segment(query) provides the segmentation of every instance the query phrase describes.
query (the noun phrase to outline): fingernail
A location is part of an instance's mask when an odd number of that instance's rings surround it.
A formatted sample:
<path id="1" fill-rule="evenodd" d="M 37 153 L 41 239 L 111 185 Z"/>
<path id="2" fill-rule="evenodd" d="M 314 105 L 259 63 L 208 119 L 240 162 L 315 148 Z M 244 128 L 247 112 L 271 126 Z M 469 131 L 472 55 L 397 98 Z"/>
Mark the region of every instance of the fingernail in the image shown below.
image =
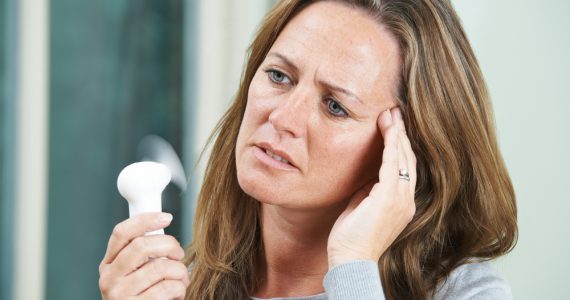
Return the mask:
<path id="1" fill-rule="evenodd" d="M 170 223 L 172 221 L 173 217 L 171 214 L 167 213 L 161 213 L 158 218 L 158 222 L 162 224 Z"/>

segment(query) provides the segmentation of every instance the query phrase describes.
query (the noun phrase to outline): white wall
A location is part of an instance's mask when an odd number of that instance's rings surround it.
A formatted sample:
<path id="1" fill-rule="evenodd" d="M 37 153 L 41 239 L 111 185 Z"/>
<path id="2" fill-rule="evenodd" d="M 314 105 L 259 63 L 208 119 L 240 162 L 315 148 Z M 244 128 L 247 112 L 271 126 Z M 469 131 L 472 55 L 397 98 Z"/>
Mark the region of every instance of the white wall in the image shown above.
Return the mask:
<path id="1" fill-rule="evenodd" d="M 197 58 L 198 62 L 197 81 L 197 103 L 194 124 L 195 132 L 193 156 L 197 157 L 204 147 L 208 137 L 223 114 L 237 91 L 244 62 L 246 52 L 253 38 L 258 25 L 270 6 L 270 0 L 244 0 L 240 1 L 224 0 L 200 0 L 198 4 L 198 43 Z M 196 191 L 201 184 L 201 178 L 209 155 L 205 155 L 200 164 L 191 177 L 198 179 L 192 182 Z"/>
<path id="2" fill-rule="evenodd" d="M 209 135 L 219 119 L 227 108 L 237 90 L 244 62 L 245 54 L 257 28 L 269 5 L 267 0 L 244 0 L 240 1 L 208 0 L 201 0 L 199 5 L 198 70 L 198 102 L 196 146 L 198 152 L 202 149 Z"/>
<path id="3" fill-rule="evenodd" d="M 568 257 L 570 253 L 570 196 L 568 190 L 568 173 L 570 169 L 570 53 L 570 1 L 564 0 L 533 1 L 529 0 L 510 1 L 502 0 L 455 0 L 454 4 L 463 21 L 484 73 L 492 96 L 501 148 L 517 194 L 520 236 L 518 244 L 512 253 L 498 262 L 499 269 L 512 286 L 515 299 L 570 299 L 570 292 L 568 287 L 570 264 Z"/>
<path id="4" fill-rule="evenodd" d="M 16 163 L 15 219 L 14 234 L 15 238 L 14 253 L 14 300 L 38 300 L 44 297 L 46 259 L 45 261 L 47 213 L 48 121 L 49 116 L 48 87 L 49 54 L 48 49 L 49 0 L 34 1 L 20 0 L 18 4 L 18 45 L 16 103 Z"/>

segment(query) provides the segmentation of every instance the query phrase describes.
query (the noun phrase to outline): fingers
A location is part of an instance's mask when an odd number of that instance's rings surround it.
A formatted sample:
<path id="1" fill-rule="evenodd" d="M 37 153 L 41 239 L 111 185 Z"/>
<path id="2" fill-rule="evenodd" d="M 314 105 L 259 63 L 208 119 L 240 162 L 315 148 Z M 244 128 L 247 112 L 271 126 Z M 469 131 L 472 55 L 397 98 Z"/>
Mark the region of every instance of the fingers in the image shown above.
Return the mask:
<path id="1" fill-rule="evenodd" d="M 409 167 L 408 162 L 404 148 L 402 140 L 405 135 L 405 127 L 404 127 L 400 110 L 396 107 L 391 110 L 391 113 L 394 124 L 397 127 L 398 131 L 398 171 L 407 171 L 409 174 Z M 405 191 L 409 189 L 410 183 L 409 181 L 404 179 L 400 178 L 398 173 L 399 185 L 399 189 Z"/>
<path id="2" fill-rule="evenodd" d="M 169 225 L 172 219 L 172 215 L 167 213 L 145 213 L 126 220 L 116 225 L 109 240 L 107 250 L 104 259 L 102 260 L 102 264 L 106 264 L 111 263 L 122 249 L 136 237 L 144 235 L 145 232 L 161 229 Z"/>
<path id="3" fill-rule="evenodd" d="M 163 299 L 167 300 L 170 299 L 175 299 L 184 297 L 186 288 L 185 284 L 178 280 L 164 280 L 159 283 L 153 286 L 140 295 L 140 298 L 136 299 L 150 299 L 148 300 Z"/>
<path id="4" fill-rule="evenodd" d="M 152 258 L 163 257 L 177 261 L 183 259 L 184 255 L 184 251 L 178 242 L 174 237 L 167 235 L 154 235 L 152 236 L 145 236 L 137 237 L 120 252 L 110 266 L 110 272 L 117 276 L 122 276 L 127 275 L 141 267 Z"/>
<path id="5" fill-rule="evenodd" d="M 376 183 L 376 179 L 375 178 L 368 182 L 364 185 L 352 195 L 351 199 L 345 210 L 348 214 L 349 213 L 357 207 L 370 193 L 370 192 Z"/>
<path id="6" fill-rule="evenodd" d="M 184 251 L 176 239 L 167 235 L 159 235 L 143 236 L 147 232 L 154 231 L 168 226 L 172 219 L 172 215 L 165 213 L 145 213 L 129 219 L 122 222 L 115 227 L 109 241 L 106 253 L 99 267 L 100 275 L 99 285 L 104 299 L 124 299 L 128 296 L 136 295 L 142 293 L 144 299 L 170 299 L 183 298 L 189 281 L 188 271 L 182 262 Z"/>
<path id="7" fill-rule="evenodd" d="M 393 115 L 397 125 L 400 129 L 400 133 L 399 138 L 402 151 L 406 158 L 406 164 L 401 165 L 403 169 L 405 167 L 409 171 L 410 181 L 408 187 L 413 196 L 415 192 L 415 187 L 417 180 L 417 164 L 415 155 L 412 149 L 410 141 L 406 133 L 405 125 L 403 119 L 401 111 L 398 107 L 393 109 L 394 114 Z"/>
<path id="8" fill-rule="evenodd" d="M 392 116 L 389 110 L 382 112 L 378 120 L 378 125 L 384 140 L 384 147 L 382 157 L 382 164 L 379 171 L 379 182 L 384 183 L 395 184 L 398 179 L 398 173 L 400 161 L 399 152 L 399 132 L 393 121 Z"/>
<path id="9" fill-rule="evenodd" d="M 378 120 L 378 126 L 380 130 L 383 137 L 384 138 L 389 127 L 393 125 L 393 122 L 390 110 L 387 110 L 380 113 Z"/>
<path id="10" fill-rule="evenodd" d="M 403 123 L 397 115 L 398 108 L 396 108 L 391 111 L 394 122 L 399 131 L 398 136 L 398 166 L 399 166 L 398 170 L 409 171 L 408 161 L 402 140 L 402 136 L 405 135 L 405 130 L 402 125 Z M 400 188 L 408 189 L 409 185 L 408 181 L 404 179 L 400 179 L 398 174 Z"/>
<path id="11" fill-rule="evenodd" d="M 189 283 L 189 275 L 188 270 L 185 265 L 181 262 L 168 259 L 153 259 L 136 271 L 124 278 L 123 286 L 128 286 L 131 294 L 133 295 L 137 295 L 163 280 L 176 280 L 181 281 L 186 288 Z"/>
<path id="12" fill-rule="evenodd" d="M 407 169 L 411 177 L 415 177 L 415 159 L 404 130 L 403 121 L 398 108 L 382 112 L 378 118 L 377 125 L 382 135 L 384 146 L 381 166 L 379 172 L 379 182 L 373 185 L 367 197 L 361 189 L 355 194 L 347 208 L 337 219 L 330 234 L 327 246 L 329 264 L 330 268 L 342 262 L 358 259 L 365 259 L 377 261 L 404 230 L 413 219 L 416 210 L 412 186 L 414 182 L 399 179 L 399 169 Z"/>
<path id="13" fill-rule="evenodd" d="M 391 182 L 395 184 L 395 180 L 399 180 L 401 185 L 407 186 L 409 193 L 413 196 L 415 192 L 415 188 L 417 180 L 417 164 L 415 155 L 412 149 L 411 144 L 407 136 L 405 126 L 400 108 L 396 107 L 395 108 L 382 112 L 378 119 L 378 126 L 384 139 L 384 147 L 382 159 L 382 165 L 379 174 L 380 182 Z M 409 173 L 410 181 L 400 180 L 398 172 L 401 169 L 406 169 Z"/>

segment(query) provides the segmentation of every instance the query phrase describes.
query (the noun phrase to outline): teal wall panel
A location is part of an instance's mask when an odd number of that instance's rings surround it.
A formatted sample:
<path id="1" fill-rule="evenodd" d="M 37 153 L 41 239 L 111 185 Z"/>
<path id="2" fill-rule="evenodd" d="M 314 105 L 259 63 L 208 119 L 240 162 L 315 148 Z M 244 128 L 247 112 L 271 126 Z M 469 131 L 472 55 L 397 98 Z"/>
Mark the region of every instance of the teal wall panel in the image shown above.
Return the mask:
<path id="1" fill-rule="evenodd" d="M 123 166 L 137 160 L 136 149 L 138 143 L 146 134 L 157 134 L 171 143 L 177 152 L 181 154 L 182 136 L 182 21 L 183 2 L 178 0 L 165 1 L 137 0 L 124 1 L 52 0 L 50 6 L 50 113 L 48 241 L 46 299 L 100 299 L 98 287 L 98 265 L 104 254 L 109 236 L 114 225 L 128 217 L 127 203 L 120 197 L 116 189 L 116 177 Z M 169 186 L 163 210 L 173 212 L 175 219 L 167 233 L 180 237 L 180 191 Z"/>
<path id="2" fill-rule="evenodd" d="M 14 197 L 15 139 L 15 117 L 16 61 L 16 40 L 17 27 L 16 10 L 17 0 L 0 0 L 0 242 L 0 299 L 13 299 L 14 241 Z"/>

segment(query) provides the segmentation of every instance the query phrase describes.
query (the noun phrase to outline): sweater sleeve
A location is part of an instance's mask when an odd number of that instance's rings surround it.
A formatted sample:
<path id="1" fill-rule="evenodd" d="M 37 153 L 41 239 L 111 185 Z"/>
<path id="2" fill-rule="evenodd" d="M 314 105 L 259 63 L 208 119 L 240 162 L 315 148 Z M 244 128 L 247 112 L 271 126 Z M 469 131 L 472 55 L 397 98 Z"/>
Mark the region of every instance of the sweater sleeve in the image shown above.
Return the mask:
<path id="1" fill-rule="evenodd" d="M 431 299 L 437 300 L 513 300 L 512 294 L 509 285 L 498 273 L 490 262 L 467 263 L 456 268 L 444 282 L 437 287 Z M 360 260 L 339 265 L 329 270 L 325 276 L 323 284 L 329 300 L 385 300 L 377 264 L 372 261 Z"/>
<path id="2" fill-rule="evenodd" d="M 510 288 L 506 281 L 502 278 L 490 262 L 467 263 L 458 267 L 452 272 L 445 282 L 439 285 L 435 292 L 433 299 L 436 300 L 444 299 L 463 300 L 477 300 L 481 299 L 488 300 L 509 300 L 513 299 Z"/>
<path id="3" fill-rule="evenodd" d="M 338 265 L 329 270 L 325 276 L 323 283 L 325 290 L 329 300 L 380 300 L 385 299 L 381 283 L 379 271 L 377 263 L 366 260 L 359 260 Z"/>

